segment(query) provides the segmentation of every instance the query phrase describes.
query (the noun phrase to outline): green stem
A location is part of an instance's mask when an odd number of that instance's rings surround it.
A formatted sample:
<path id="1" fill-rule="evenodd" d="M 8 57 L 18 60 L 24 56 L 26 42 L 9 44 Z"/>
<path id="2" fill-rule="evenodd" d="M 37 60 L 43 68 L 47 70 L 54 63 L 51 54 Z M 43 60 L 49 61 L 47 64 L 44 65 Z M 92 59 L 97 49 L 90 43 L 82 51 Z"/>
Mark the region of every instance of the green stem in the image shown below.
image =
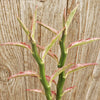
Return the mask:
<path id="1" fill-rule="evenodd" d="M 45 72 L 45 67 L 44 62 L 43 62 L 38 54 L 37 50 L 36 43 L 31 42 L 32 44 L 33 57 L 34 57 L 37 62 L 39 66 L 40 74 L 40 80 L 44 88 L 45 92 L 45 93 L 47 100 L 52 100 L 50 87 L 46 79 Z"/>
<path id="2" fill-rule="evenodd" d="M 61 50 L 61 56 L 59 61 L 58 68 L 59 68 L 63 67 L 66 59 L 67 53 L 66 49 L 65 48 L 65 40 L 66 34 L 64 34 L 65 30 L 62 35 L 61 41 L 59 42 Z M 59 76 L 57 87 L 57 91 L 56 100 L 61 100 L 62 95 L 63 91 L 63 88 L 65 80 L 65 71 L 63 71 Z"/>

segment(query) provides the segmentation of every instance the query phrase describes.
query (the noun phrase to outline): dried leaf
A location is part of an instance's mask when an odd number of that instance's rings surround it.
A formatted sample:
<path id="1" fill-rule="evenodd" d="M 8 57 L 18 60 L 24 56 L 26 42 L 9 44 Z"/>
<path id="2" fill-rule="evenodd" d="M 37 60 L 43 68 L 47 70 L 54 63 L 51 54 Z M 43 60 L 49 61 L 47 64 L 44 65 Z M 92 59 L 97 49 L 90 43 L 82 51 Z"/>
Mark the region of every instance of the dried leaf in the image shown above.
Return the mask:
<path id="1" fill-rule="evenodd" d="M 35 72 L 29 71 L 24 71 L 26 72 L 21 72 L 17 74 L 15 74 L 9 77 L 8 79 L 12 79 L 13 78 L 26 76 L 31 76 L 38 77 L 39 79 L 39 75 Z"/>

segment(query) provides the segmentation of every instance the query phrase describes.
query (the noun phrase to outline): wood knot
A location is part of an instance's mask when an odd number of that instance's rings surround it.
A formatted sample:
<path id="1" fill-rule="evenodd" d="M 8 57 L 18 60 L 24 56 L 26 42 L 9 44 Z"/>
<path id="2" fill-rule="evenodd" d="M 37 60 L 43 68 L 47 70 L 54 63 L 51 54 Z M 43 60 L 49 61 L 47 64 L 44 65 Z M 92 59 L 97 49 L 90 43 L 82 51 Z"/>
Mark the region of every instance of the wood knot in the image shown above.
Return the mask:
<path id="1" fill-rule="evenodd" d="M 9 81 L 8 80 L 8 77 L 11 76 L 11 73 L 8 67 L 4 65 L 1 65 L 0 63 L 0 81 L 5 82 Z"/>

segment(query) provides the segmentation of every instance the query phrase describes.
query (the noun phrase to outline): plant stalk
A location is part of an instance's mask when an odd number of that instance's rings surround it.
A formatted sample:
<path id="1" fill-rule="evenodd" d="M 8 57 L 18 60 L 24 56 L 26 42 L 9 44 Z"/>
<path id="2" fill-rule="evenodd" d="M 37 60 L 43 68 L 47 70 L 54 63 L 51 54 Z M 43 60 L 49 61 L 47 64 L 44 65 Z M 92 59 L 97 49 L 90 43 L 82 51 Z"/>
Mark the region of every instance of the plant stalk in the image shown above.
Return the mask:
<path id="1" fill-rule="evenodd" d="M 65 31 L 64 29 L 62 36 L 60 43 L 59 41 L 61 52 L 61 56 L 59 61 L 58 68 L 59 68 L 63 67 L 67 56 L 67 52 L 65 46 L 65 39 L 66 35 L 65 33 L 64 35 Z M 63 71 L 59 76 L 57 87 L 57 91 L 56 100 L 61 100 L 62 95 L 63 91 L 63 88 L 65 80 L 65 71 Z"/>
<path id="2" fill-rule="evenodd" d="M 45 93 L 47 100 L 52 100 L 51 92 L 50 87 L 47 80 L 46 81 L 45 71 L 45 67 L 44 62 L 43 62 L 38 54 L 37 50 L 36 43 L 31 42 L 32 44 L 33 57 L 34 57 L 37 62 L 39 66 L 40 76 L 40 80 L 44 88 L 45 92 Z"/>

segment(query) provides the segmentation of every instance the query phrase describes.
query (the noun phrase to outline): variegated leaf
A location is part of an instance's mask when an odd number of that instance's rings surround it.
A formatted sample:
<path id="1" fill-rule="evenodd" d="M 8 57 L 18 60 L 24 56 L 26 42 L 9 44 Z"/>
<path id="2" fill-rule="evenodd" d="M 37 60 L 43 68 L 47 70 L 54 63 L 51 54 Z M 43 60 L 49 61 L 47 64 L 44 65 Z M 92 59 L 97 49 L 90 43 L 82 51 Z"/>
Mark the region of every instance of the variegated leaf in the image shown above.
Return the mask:
<path id="1" fill-rule="evenodd" d="M 37 22 L 37 23 L 44 27 L 55 34 L 58 34 L 58 31 L 56 29 L 52 28 L 51 27 L 44 24 L 38 21 Z"/>
<path id="2" fill-rule="evenodd" d="M 65 28 L 63 28 L 52 40 L 50 43 L 45 49 L 43 53 L 42 59 L 44 62 L 44 59 L 48 52 L 57 40 L 57 38 L 58 40 L 60 36 Z"/>
<path id="3" fill-rule="evenodd" d="M 18 46 L 29 49 L 32 53 L 31 46 L 25 43 L 21 42 L 20 43 L 16 42 L 8 42 L 6 43 L 1 43 L 0 46 L 9 45 L 14 46 Z"/>
<path id="4" fill-rule="evenodd" d="M 68 49 L 78 46 L 82 45 L 93 42 L 93 41 L 100 40 L 100 38 L 87 38 L 89 39 L 81 40 L 74 42 L 69 45 Z"/>
<path id="5" fill-rule="evenodd" d="M 70 91 L 74 88 L 76 87 L 74 86 L 72 87 L 68 87 L 70 88 L 65 89 L 62 95 L 62 96 L 66 93 Z"/>
<path id="6" fill-rule="evenodd" d="M 37 89 L 27 89 L 27 91 L 35 92 L 40 93 L 44 95 L 46 94 L 41 90 Z M 51 91 L 52 94 L 55 95 L 56 95 L 55 91 Z"/>
<path id="7" fill-rule="evenodd" d="M 96 63 L 87 63 L 85 64 L 77 64 L 73 66 L 67 71 L 66 76 L 66 77 L 71 73 L 79 70 L 90 66 L 97 65 Z"/>
<path id="8" fill-rule="evenodd" d="M 49 82 L 51 78 L 51 77 L 46 75 L 46 78 Z M 51 81 L 56 85 L 56 81 L 54 80 Z"/>
<path id="9" fill-rule="evenodd" d="M 74 64 L 68 64 L 68 65 L 58 69 L 58 70 L 54 72 L 54 73 L 51 77 L 49 84 L 51 87 L 51 82 L 61 73 L 67 69 L 72 65 Z"/>
<path id="10" fill-rule="evenodd" d="M 23 71 L 25 72 L 21 72 L 13 75 L 8 78 L 8 79 L 12 79 L 13 78 L 26 76 L 31 76 L 38 77 L 39 79 L 39 75 L 35 72 L 29 71 Z"/>
<path id="11" fill-rule="evenodd" d="M 28 37 L 29 37 L 30 32 L 29 31 L 19 18 L 18 16 L 17 19 L 20 24 Z"/>
<path id="12" fill-rule="evenodd" d="M 65 33 L 67 36 L 67 31 L 69 27 L 70 23 L 71 23 L 74 16 L 78 7 L 78 4 L 71 12 L 65 24 L 66 29 Z"/>
<path id="13" fill-rule="evenodd" d="M 58 62 L 58 58 L 55 54 L 50 51 L 52 50 L 49 50 L 48 52 L 48 56 L 49 55 L 53 58 Z M 44 50 L 45 48 L 37 44 L 36 45 L 39 49 Z"/>
<path id="14" fill-rule="evenodd" d="M 40 93 L 45 95 L 45 94 L 42 90 L 36 89 L 27 89 L 27 91 L 35 92 Z"/>

